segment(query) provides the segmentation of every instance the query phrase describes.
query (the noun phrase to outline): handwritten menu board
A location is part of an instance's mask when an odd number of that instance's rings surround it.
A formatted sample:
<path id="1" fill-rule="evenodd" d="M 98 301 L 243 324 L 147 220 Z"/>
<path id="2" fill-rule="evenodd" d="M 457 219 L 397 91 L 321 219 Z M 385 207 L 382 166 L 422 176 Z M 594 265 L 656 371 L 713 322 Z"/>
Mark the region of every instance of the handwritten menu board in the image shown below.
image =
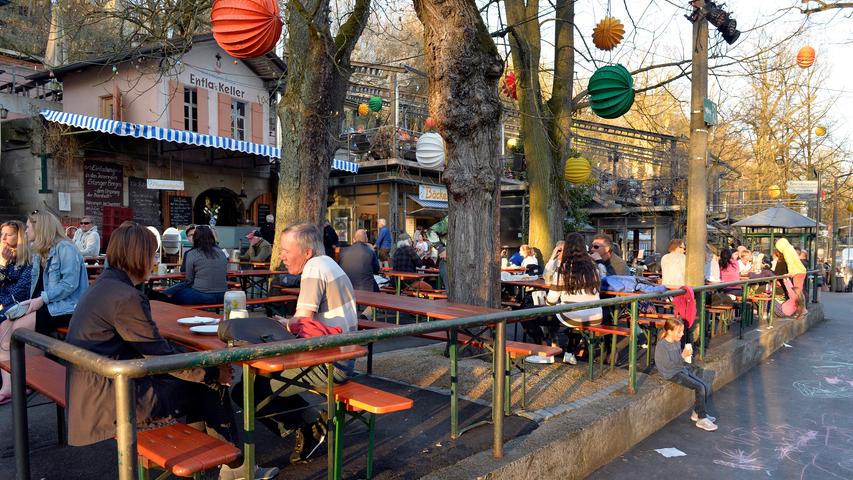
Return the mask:
<path id="1" fill-rule="evenodd" d="M 161 190 L 147 189 L 147 180 L 144 178 L 132 177 L 128 177 L 129 204 L 134 213 L 133 220 L 138 223 L 148 226 L 160 226 L 162 221 L 161 218 Z"/>
<path id="2" fill-rule="evenodd" d="M 84 172 L 84 210 L 86 215 L 92 217 L 97 226 L 102 224 L 102 212 L 104 206 L 122 206 L 123 194 L 123 167 L 119 165 L 95 161 L 85 161 L 83 166 Z"/>
<path id="3" fill-rule="evenodd" d="M 186 196 L 171 196 L 169 199 L 169 225 L 174 226 L 192 224 L 192 197 Z"/>

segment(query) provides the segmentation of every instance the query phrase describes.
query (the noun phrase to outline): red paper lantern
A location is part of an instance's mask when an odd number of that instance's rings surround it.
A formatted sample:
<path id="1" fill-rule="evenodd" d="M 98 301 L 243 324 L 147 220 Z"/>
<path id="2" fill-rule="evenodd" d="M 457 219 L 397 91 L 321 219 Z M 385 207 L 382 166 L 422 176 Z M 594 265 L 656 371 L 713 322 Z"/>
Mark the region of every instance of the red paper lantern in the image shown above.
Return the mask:
<path id="1" fill-rule="evenodd" d="M 261 56 L 272 50 L 281 37 L 282 27 L 279 8 L 276 0 L 215 0 L 211 13 L 211 22 L 214 37 L 216 41 L 229 55 L 239 58 L 248 58 Z"/>
<path id="2" fill-rule="evenodd" d="M 810 46 L 803 46 L 799 51 L 797 55 L 797 64 L 802 68 L 807 68 L 813 65 L 815 60 L 816 53 L 814 49 Z"/>
<path id="3" fill-rule="evenodd" d="M 425 122 L 425 129 L 428 130 L 432 130 L 436 128 L 437 124 L 437 123 L 433 117 L 427 117 L 426 121 Z"/>
<path id="4" fill-rule="evenodd" d="M 512 99 L 517 100 L 517 79 L 515 74 L 513 71 L 509 71 L 506 75 L 502 85 L 502 89 L 504 94 Z"/>

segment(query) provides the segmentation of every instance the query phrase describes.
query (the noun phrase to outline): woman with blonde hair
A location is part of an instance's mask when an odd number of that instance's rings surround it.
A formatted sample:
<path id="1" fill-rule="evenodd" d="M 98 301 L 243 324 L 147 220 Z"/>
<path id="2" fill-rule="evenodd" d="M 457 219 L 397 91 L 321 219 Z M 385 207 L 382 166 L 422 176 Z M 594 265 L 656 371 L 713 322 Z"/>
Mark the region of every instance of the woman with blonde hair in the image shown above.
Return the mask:
<path id="1" fill-rule="evenodd" d="M 16 320 L 3 322 L 0 326 L 0 361 L 7 361 L 9 357 L 9 346 L 11 334 L 14 330 L 22 328 L 31 329 L 43 334 L 51 334 L 61 327 L 67 327 L 78 301 L 88 286 L 88 276 L 82 257 L 77 248 L 65 235 L 64 230 L 57 217 L 50 213 L 36 210 L 28 217 L 26 225 L 26 237 L 30 244 L 32 255 L 32 277 L 28 300 L 20 303 L 28 305 L 26 314 Z M 9 373 L 2 371 L 3 385 L 0 389 L 0 400 L 11 393 L 11 383 Z"/>
<path id="2" fill-rule="evenodd" d="M 31 257 L 25 235 L 25 226 L 21 221 L 14 220 L 0 224 L 0 322 L 6 320 L 5 312 L 8 308 L 29 298 L 31 279 Z"/>

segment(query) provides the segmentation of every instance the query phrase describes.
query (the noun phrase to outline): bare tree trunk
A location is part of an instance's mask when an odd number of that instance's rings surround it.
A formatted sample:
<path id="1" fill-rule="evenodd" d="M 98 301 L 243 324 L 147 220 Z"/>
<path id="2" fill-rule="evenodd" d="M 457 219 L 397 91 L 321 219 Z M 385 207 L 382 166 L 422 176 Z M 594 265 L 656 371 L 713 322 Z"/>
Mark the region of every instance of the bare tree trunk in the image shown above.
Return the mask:
<path id="1" fill-rule="evenodd" d="M 355 43 L 365 27 L 369 13 L 370 0 L 357 0 L 353 12 L 334 37 L 330 33 L 328 20 L 329 0 L 309 0 L 306 4 L 293 0 L 287 6 L 287 26 L 288 76 L 286 90 L 278 106 L 278 114 L 282 127 L 282 143 L 281 166 L 276 205 L 276 231 L 280 232 L 289 224 L 300 222 L 320 223 L 325 217 L 331 161 L 338 143 L 344 102 L 351 74 L 350 57 Z M 272 267 L 277 265 L 281 239 L 277 234 L 273 250 Z"/>
<path id="2" fill-rule="evenodd" d="M 424 26 L 426 62 L 429 80 L 428 103 L 430 115 L 435 118 L 446 143 L 447 163 L 443 177 L 449 193 L 449 296 L 452 301 L 497 307 L 500 301 L 498 253 L 499 249 L 500 179 L 501 166 L 499 157 L 501 104 L 499 100 L 497 85 L 503 69 L 502 61 L 473 0 L 414 0 L 415 11 Z"/>

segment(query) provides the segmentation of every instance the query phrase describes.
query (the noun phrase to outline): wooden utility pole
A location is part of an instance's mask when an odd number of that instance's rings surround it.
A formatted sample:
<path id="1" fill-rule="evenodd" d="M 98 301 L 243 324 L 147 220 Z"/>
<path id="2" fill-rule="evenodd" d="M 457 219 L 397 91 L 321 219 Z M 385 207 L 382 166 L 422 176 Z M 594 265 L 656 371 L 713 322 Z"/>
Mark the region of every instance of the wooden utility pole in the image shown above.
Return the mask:
<path id="1" fill-rule="evenodd" d="M 701 11 L 693 25 L 692 87 L 691 95 L 690 135 L 688 167 L 687 222 L 687 255 L 686 278 L 688 285 L 695 286 L 704 285 L 705 248 L 707 241 L 707 222 L 706 218 L 707 198 L 706 187 L 708 130 L 704 118 L 704 101 L 707 96 L 708 62 L 708 25 L 704 13 L 704 0 L 693 1 L 694 6 Z"/>

